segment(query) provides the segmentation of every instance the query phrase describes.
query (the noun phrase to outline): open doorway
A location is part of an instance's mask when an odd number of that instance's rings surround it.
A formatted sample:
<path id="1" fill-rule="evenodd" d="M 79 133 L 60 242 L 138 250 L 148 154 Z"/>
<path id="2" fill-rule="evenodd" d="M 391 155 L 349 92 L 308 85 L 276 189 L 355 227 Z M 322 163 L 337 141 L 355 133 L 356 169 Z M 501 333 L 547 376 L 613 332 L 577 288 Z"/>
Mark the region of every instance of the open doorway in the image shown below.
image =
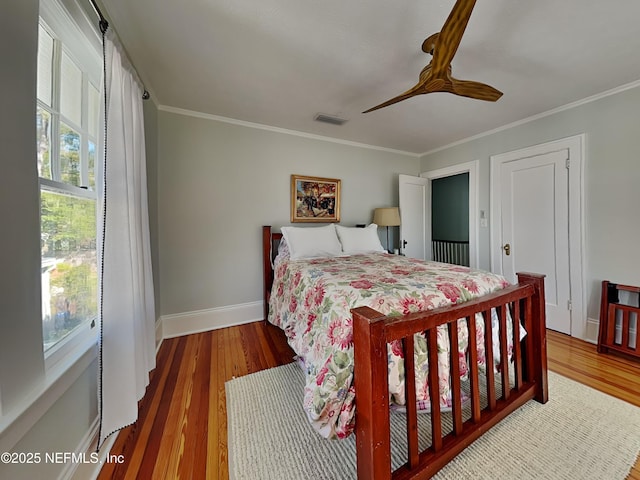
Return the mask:
<path id="1" fill-rule="evenodd" d="M 432 257 L 434 261 L 465 266 L 470 266 L 469 243 L 469 173 L 466 172 L 454 175 L 435 179 L 431 181 L 431 227 L 432 237 L 431 241 Z"/>
<path id="2" fill-rule="evenodd" d="M 448 263 L 455 263 L 475 268 L 479 267 L 478 248 L 478 221 L 477 217 L 478 193 L 478 160 L 441 169 L 425 172 L 419 176 L 428 179 L 426 198 L 426 240 L 427 258 Z"/>

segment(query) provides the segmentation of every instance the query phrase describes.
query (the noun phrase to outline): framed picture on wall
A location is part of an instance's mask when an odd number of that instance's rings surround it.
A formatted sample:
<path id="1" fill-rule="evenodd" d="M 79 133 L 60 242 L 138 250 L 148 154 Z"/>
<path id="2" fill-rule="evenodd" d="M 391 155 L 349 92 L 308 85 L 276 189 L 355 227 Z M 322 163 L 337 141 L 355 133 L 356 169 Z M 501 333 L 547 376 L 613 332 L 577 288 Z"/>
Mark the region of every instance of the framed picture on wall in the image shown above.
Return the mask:
<path id="1" fill-rule="evenodd" d="M 341 180 L 337 179 L 291 175 L 291 223 L 300 222 L 322 222 L 327 223 L 340 221 L 340 204 Z"/>

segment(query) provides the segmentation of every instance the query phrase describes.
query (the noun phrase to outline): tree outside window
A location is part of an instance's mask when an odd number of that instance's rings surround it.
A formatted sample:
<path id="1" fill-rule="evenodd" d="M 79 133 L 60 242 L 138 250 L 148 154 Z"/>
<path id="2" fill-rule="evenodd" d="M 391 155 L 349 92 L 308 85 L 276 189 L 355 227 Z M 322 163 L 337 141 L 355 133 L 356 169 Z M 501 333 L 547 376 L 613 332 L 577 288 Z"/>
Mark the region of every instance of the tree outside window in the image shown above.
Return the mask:
<path id="1" fill-rule="evenodd" d="M 43 347 L 47 351 L 85 324 L 97 318 L 98 302 L 98 276 L 96 246 L 97 231 L 95 181 L 95 149 L 98 126 L 99 94 L 87 67 L 76 61 L 72 51 L 42 20 L 39 31 L 38 68 L 38 92 L 36 118 L 37 163 L 40 180 L 41 218 L 41 252 Z M 99 73 L 99 56 L 94 66 Z"/>

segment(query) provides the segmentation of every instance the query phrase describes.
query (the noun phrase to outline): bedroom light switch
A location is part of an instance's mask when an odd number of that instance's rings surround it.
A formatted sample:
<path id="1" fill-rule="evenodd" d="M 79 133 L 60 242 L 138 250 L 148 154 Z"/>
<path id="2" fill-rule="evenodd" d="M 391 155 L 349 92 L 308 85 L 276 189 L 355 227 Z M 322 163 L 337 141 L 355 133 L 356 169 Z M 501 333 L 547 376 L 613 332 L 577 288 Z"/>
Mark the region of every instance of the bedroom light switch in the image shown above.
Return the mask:
<path id="1" fill-rule="evenodd" d="M 486 217 L 486 212 L 483 210 L 481 210 L 480 213 L 480 226 L 485 228 L 488 227 L 488 221 Z"/>

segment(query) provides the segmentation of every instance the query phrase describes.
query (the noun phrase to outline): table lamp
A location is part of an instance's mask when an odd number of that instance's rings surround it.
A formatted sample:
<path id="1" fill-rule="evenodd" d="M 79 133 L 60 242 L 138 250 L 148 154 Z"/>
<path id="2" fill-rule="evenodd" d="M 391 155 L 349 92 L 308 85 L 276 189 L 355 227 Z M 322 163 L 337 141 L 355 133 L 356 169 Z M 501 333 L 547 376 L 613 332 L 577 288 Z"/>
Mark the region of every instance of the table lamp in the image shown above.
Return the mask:
<path id="1" fill-rule="evenodd" d="M 401 225 L 400 216 L 398 207 L 390 207 L 388 208 L 376 208 L 374 211 L 374 215 L 373 222 L 379 226 L 386 227 L 387 231 L 387 243 L 386 247 L 388 252 L 392 254 L 392 250 L 389 247 L 389 226 L 397 226 Z"/>

